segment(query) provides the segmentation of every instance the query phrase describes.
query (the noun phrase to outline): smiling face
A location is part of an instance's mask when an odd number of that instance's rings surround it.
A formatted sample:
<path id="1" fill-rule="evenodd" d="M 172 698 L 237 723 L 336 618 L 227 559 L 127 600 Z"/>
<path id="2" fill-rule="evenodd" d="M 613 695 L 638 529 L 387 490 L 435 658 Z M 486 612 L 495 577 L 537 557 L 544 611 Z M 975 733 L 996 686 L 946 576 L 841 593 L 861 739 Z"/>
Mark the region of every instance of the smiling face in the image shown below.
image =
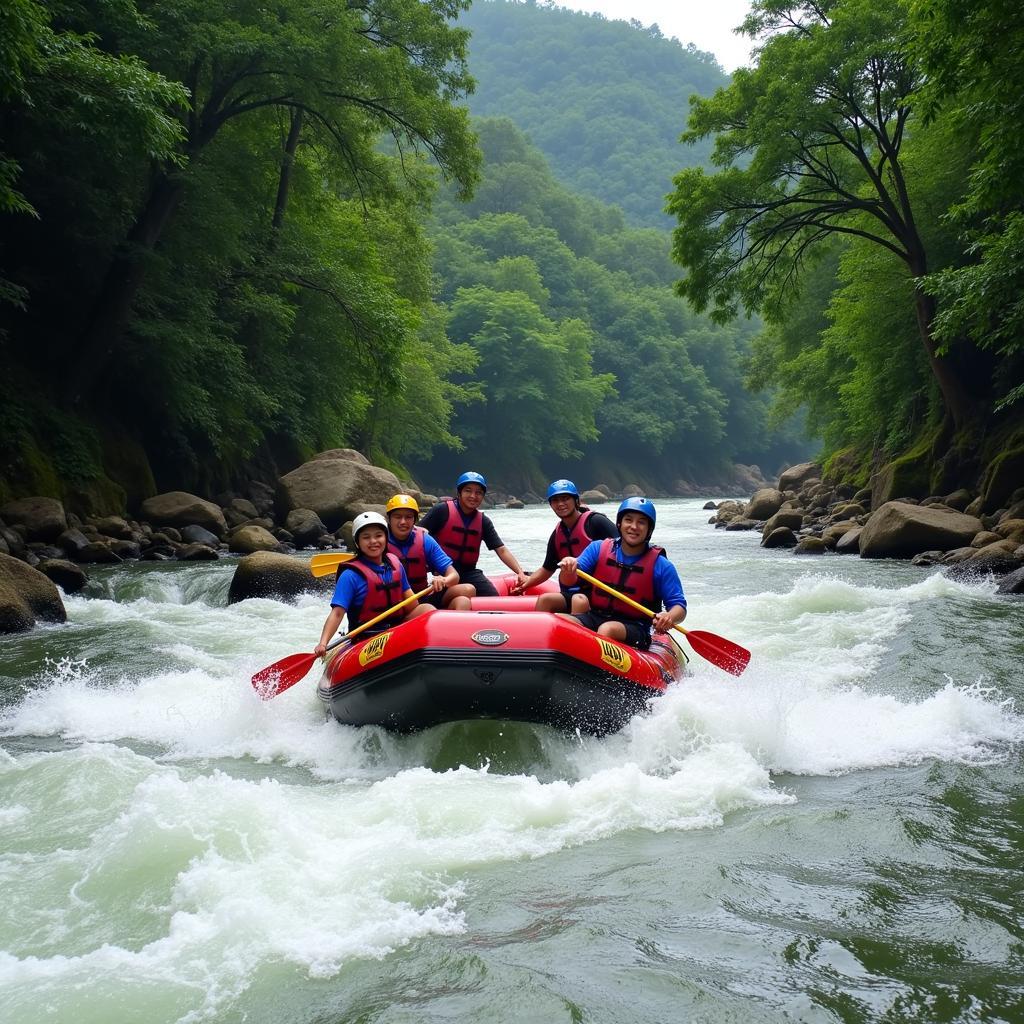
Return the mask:
<path id="1" fill-rule="evenodd" d="M 356 540 L 356 545 L 360 552 L 370 560 L 379 563 L 383 561 L 383 555 L 387 545 L 387 533 L 382 526 L 374 524 L 365 527 L 360 531 Z"/>
<path id="2" fill-rule="evenodd" d="M 464 512 L 469 513 L 477 511 L 480 507 L 484 499 L 485 493 L 484 489 L 479 484 L 473 483 L 469 483 L 462 486 L 458 493 L 459 502 Z"/>
<path id="3" fill-rule="evenodd" d="M 416 520 L 416 514 L 410 509 L 397 509 L 388 514 L 391 533 L 397 541 L 404 543 L 414 527 Z"/>
<path id="4" fill-rule="evenodd" d="M 577 510 L 576 500 L 574 496 L 567 493 L 554 495 L 548 502 L 556 516 L 560 519 L 574 521 Z"/>
<path id="5" fill-rule="evenodd" d="M 642 513 L 627 510 L 622 516 L 619 522 L 620 535 L 623 548 L 630 554 L 635 553 L 629 549 L 643 549 L 648 539 L 649 533 L 653 531 L 653 525 L 650 519 Z"/>

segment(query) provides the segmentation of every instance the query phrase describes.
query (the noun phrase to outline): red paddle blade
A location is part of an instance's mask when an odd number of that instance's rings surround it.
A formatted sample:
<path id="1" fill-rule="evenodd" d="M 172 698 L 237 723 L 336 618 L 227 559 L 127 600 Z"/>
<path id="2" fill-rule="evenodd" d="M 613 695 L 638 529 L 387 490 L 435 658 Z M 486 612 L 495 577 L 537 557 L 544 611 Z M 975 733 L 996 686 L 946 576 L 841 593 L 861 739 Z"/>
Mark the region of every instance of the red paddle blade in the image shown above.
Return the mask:
<path id="1" fill-rule="evenodd" d="M 252 685 L 262 699 L 268 700 L 289 688 L 306 676 L 317 655 L 309 653 L 291 655 L 261 670 L 252 677 Z"/>
<path id="2" fill-rule="evenodd" d="M 742 675 L 752 657 L 750 651 L 731 641 L 715 634 L 699 630 L 686 630 L 686 636 L 695 652 L 727 672 L 736 676 Z"/>

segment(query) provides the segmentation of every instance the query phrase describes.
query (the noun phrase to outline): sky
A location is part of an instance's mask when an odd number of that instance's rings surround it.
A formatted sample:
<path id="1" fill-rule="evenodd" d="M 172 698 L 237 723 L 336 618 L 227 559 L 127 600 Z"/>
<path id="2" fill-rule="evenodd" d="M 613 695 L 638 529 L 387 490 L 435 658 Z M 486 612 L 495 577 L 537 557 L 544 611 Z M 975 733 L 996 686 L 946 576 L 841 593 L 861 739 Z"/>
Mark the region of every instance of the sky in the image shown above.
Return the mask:
<path id="1" fill-rule="evenodd" d="M 684 45 L 691 42 L 699 49 L 713 53 L 726 71 L 731 73 L 736 67 L 750 64 L 749 52 L 752 42 L 748 37 L 735 35 L 731 30 L 740 24 L 750 9 L 750 0 L 556 0 L 556 5 L 576 10 L 600 13 L 613 20 L 638 20 L 646 26 L 655 22 L 666 37 L 676 36 Z"/>

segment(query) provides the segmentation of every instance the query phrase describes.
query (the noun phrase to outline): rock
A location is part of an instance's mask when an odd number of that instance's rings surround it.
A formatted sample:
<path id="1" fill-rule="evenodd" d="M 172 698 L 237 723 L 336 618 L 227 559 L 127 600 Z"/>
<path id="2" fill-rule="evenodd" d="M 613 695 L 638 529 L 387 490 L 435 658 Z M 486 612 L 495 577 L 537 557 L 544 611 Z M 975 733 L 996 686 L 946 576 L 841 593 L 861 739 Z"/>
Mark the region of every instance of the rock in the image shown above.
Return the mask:
<path id="1" fill-rule="evenodd" d="M 1002 520 L 1017 519 L 1024 519 L 1024 501 L 1014 501 L 1007 509 L 1001 518 Z"/>
<path id="2" fill-rule="evenodd" d="M 239 528 L 230 535 L 229 542 L 229 550 L 238 553 L 249 554 L 262 551 L 267 552 L 277 550 L 280 542 L 267 530 L 263 527 L 258 525 L 247 525 Z"/>
<path id="3" fill-rule="evenodd" d="M 854 521 L 848 520 L 830 524 L 822 532 L 821 537 L 826 546 L 830 549 L 835 549 L 843 536 L 852 530 L 858 528 L 858 524 Z"/>
<path id="4" fill-rule="evenodd" d="M 96 520 L 93 524 L 98 532 L 105 536 L 119 539 L 130 540 L 133 536 L 133 531 L 125 519 L 119 516 L 109 516 Z"/>
<path id="5" fill-rule="evenodd" d="M 19 532 L 7 527 L 0 527 L 0 537 L 3 541 L 8 553 L 15 557 L 22 558 L 26 550 L 24 537 Z"/>
<path id="6" fill-rule="evenodd" d="M 985 478 L 982 488 L 985 512 L 990 512 L 1010 503 L 1009 500 L 1024 480 L 1024 446 L 1003 451 L 990 463 L 985 472 Z"/>
<path id="7" fill-rule="evenodd" d="M 1003 594 L 1024 594 L 1024 566 L 1022 568 L 1015 570 L 1002 578 L 997 585 L 997 592 Z"/>
<path id="8" fill-rule="evenodd" d="M 982 548 L 990 544 L 999 542 L 1004 539 L 1000 534 L 990 531 L 983 530 L 974 537 L 969 546 L 976 549 Z"/>
<path id="9" fill-rule="evenodd" d="M 1020 519 L 1003 517 L 995 527 L 993 532 L 1003 539 L 1016 539 L 1018 543 L 1024 540 L 1024 519 Z"/>
<path id="10" fill-rule="evenodd" d="M 188 544 L 205 546 L 216 549 L 219 543 L 219 538 L 211 532 L 200 526 L 193 524 L 184 527 L 180 533 L 181 541 Z"/>
<path id="11" fill-rule="evenodd" d="M 80 529 L 74 528 L 69 528 L 60 534 L 57 539 L 57 543 L 68 556 L 77 558 L 78 553 L 88 547 L 90 541 Z"/>
<path id="12" fill-rule="evenodd" d="M 1016 550 L 1019 546 L 1016 542 L 1009 540 L 1002 540 L 976 550 L 973 556 L 963 564 L 979 574 L 991 573 L 1000 574 L 1012 571 L 1021 566 L 1021 561 L 1016 554 Z"/>
<path id="13" fill-rule="evenodd" d="M 235 497 L 230 501 L 229 506 L 233 510 L 242 514 L 249 520 L 259 518 L 260 514 L 255 505 L 250 501 L 243 498 Z"/>
<path id="14" fill-rule="evenodd" d="M 827 549 L 823 540 L 819 537 L 809 536 L 805 536 L 799 540 L 798 544 L 794 549 L 794 554 L 812 554 L 817 555 L 824 554 Z"/>
<path id="15" fill-rule="evenodd" d="M 583 491 L 580 497 L 582 504 L 590 506 L 603 504 L 610 500 L 610 496 L 605 494 L 602 490 L 596 488 Z"/>
<path id="16" fill-rule="evenodd" d="M 969 503 L 969 504 L 964 510 L 965 514 L 976 516 L 981 516 L 984 511 L 984 499 L 980 496 Z"/>
<path id="17" fill-rule="evenodd" d="M 527 505 L 535 505 L 544 504 L 545 500 L 541 496 L 530 490 L 526 490 L 521 496 L 521 500 Z"/>
<path id="18" fill-rule="evenodd" d="M 713 501 L 708 501 L 702 506 L 703 510 L 713 510 L 717 509 L 718 505 Z"/>
<path id="19" fill-rule="evenodd" d="M 835 521 L 853 519 L 867 514 L 867 509 L 858 503 L 849 503 L 839 505 L 833 510 L 832 515 Z"/>
<path id="20" fill-rule="evenodd" d="M 623 498 L 638 496 L 645 496 L 645 491 L 635 483 L 631 483 L 622 488 L 622 493 Z"/>
<path id="21" fill-rule="evenodd" d="M 230 585 L 228 600 L 229 604 L 252 598 L 292 599 L 302 594 L 309 593 L 329 595 L 334 585 L 334 577 L 330 575 L 319 579 L 311 575 L 307 561 L 276 553 L 259 552 L 247 556 L 239 561 Z"/>
<path id="22" fill-rule="evenodd" d="M 217 560 L 218 556 L 217 550 L 212 546 L 197 542 L 193 542 L 185 545 L 177 551 L 177 558 L 182 561 Z"/>
<path id="23" fill-rule="evenodd" d="M 970 492 L 965 489 L 960 489 L 947 495 L 942 499 L 945 504 L 956 511 L 963 512 L 967 509 L 972 500 Z"/>
<path id="24" fill-rule="evenodd" d="M 855 492 L 852 496 L 853 501 L 864 506 L 870 506 L 872 499 L 872 492 L 870 488 L 861 488 Z"/>
<path id="25" fill-rule="evenodd" d="M 141 549 L 139 544 L 133 541 L 115 539 L 110 541 L 109 546 L 112 551 L 122 560 L 134 560 L 141 558 Z"/>
<path id="26" fill-rule="evenodd" d="M 785 526 L 779 526 L 773 530 L 763 538 L 761 542 L 762 546 L 766 548 L 795 547 L 798 541 L 796 536 L 791 529 Z"/>
<path id="27" fill-rule="evenodd" d="M 732 477 L 732 485 L 741 493 L 751 493 L 761 489 L 770 488 L 770 484 L 765 478 L 760 468 L 756 465 L 746 465 L 738 463 L 733 466 Z"/>
<path id="28" fill-rule="evenodd" d="M 964 546 L 945 552 L 942 556 L 941 561 L 943 565 L 956 565 L 969 560 L 975 555 L 977 550 L 968 546 Z"/>
<path id="29" fill-rule="evenodd" d="M 247 488 L 249 498 L 260 516 L 272 516 L 274 512 L 274 500 L 275 492 L 273 487 L 261 481 L 250 481 Z"/>
<path id="30" fill-rule="evenodd" d="M 47 576 L 14 557 L 0 554 L 0 633 L 22 632 L 31 629 L 38 619 L 56 622 L 66 622 L 66 611 L 56 585 Z"/>
<path id="31" fill-rule="evenodd" d="M 595 485 L 590 490 L 602 492 L 609 501 L 613 498 L 615 492 L 606 484 L 600 483 Z"/>
<path id="32" fill-rule="evenodd" d="M 218 537 L 223 537 L 227 531 L 227 525 L 221 509 L 212 503 L 187 492 L 179 491 L 172 491 L 143 500 L 140 510 L 141 517 L 156 526 L 176 528 L 194 524 L 201 526 L 213 533 Z"/>
<path id="33" fill-rule="evenodd" d="M 67 594 L 75 593 L 83 589 L 88 581 L 88 576 L 79 566 L 70 561 L 63 559 L 47 559 L 40 562 L 37 570 L 45 575 Z"/>
<path id="34" fill-rule="evenodd" d="M 308 462 L 280 478 L 278 490 L 278 508 L 283 518 L 294 509 L 309 509 L 315 512 L 330 529 L 336 529 L 344 522 L 372 506 L 383 507 L 392 495 L 399 492 L 400 486 L 397 477 L 390 471 L 359 462 L 335 458 L 322 458 Z"/>
<path id="35" fill-rule="evenodd" d="M 313 461 L 321 460 L 331 460 L 352 461 L 364 465 L 370 465 L 369 460 L 361 453 L 356 450 L 349 448 L 335 449 L 325 451 L 313 456 Z"/>
<path id="36" fill-rule="evenodd" d="M 770 517 L 765 523 L 761 533 L 767 538 L 776 528 L 786 527 L 793 531 L 800 529 L 803 524 L 803 513 L 798 510 L 787 509 L 783 508 Z"/>
<path id="37" fill-rule="evenodd" d="M 755 492 L 743 511 L 744 518 L 756 520 L 765 521 L 778 512 L 785 499 L 780 490 L 773 488 L 764 488 Z"/>
<path id="38" fill-rule="evenodd" d="M 90 543 L 76 554 L 76 560 L 82 563 L 93 564 L 121 562 L 121 558 L 112 548 L 109 544 L 97 541 Z"/>
<path id="39" fill-rule="evenodd" d="M 514 497 L 509 499 L 505 506 L 508 508 L 517 510 L 525 508 L 525 505 L 523 501 Z"/>
<path id="40" fill-rule="evenodd" d="M 938 563 L 943 557 L 943 552 L 935 550 L 918 553 L 911 560 L 911 565 L 922 567 L 929 567 Z"/>
<path id="41" fill-rule="evenodd" d="M 62 503 L 56 499 L 43 496 L 32 496 L 9 502 L 0 509 L 0 515 L 8 526 L 24 526 L 26 531 L 24 539 L 44 541 L 54 540 L 67 529 L 66 515 Z"/>
<path id="42" fill-rule="evenodd" d="M 860 536 L 859 542 L 861 558 L 907 558 L 924 551 L 935 549 L 947 551 L 968 544 L 983 527 L 979 519 L 958 512 L 942 511 L 898 501 L 886 503 L 872 513 Z"/>
<path id="43" fill-rule="evenodd" d="M 726 531 L 742 531 L 759 529 L 762 525 L 760 520 L 746 518 L 741 515 L 731 519 L 725 526 Z"/>
<path id="44" fill-rule="evenodd" d="M 822 469 L 820 465 L 808 462 L 788 468 L 779 477 L 778 490 L 783 491 L 788 489 L 799 490 L 805 481 L 813 477 L 820 479 L 822 474 Z"/>
<path id="45" fill-rule="evenodd" d="M 862 533 L 863 528 L 858 526 L 842 534 L 844 535 L 836 542 L 835 551 L 841 554 L 851 554 L 859 552 L 860 537 Z"/>
<path id="46" fill-rule="evenodd" d="M 327 527 L 313 510 L 307 508 L 291 509 L 286 518 L 284 527 L 291 535 L 290 539 L 299 547 L 315 544 L 322 535 L 328 532 Z"/>

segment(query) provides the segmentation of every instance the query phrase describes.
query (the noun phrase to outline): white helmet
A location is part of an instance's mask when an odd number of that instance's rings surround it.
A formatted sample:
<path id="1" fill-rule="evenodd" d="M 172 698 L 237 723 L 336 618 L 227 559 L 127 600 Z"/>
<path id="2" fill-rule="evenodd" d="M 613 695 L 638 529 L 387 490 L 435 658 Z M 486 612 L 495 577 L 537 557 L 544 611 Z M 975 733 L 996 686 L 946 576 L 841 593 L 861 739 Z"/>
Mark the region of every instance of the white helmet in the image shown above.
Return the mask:
<path id="1" fill-rule="evenodd" d="M 388 530 L 388 523 L 384 516 L 379 513 L 371 511 L 367 511 L 357 515 L 353 522 L 353 542 L 357 539 L 359 532 L 364 528 L 370 525 L 379 525 L 387 534 Z"/>

